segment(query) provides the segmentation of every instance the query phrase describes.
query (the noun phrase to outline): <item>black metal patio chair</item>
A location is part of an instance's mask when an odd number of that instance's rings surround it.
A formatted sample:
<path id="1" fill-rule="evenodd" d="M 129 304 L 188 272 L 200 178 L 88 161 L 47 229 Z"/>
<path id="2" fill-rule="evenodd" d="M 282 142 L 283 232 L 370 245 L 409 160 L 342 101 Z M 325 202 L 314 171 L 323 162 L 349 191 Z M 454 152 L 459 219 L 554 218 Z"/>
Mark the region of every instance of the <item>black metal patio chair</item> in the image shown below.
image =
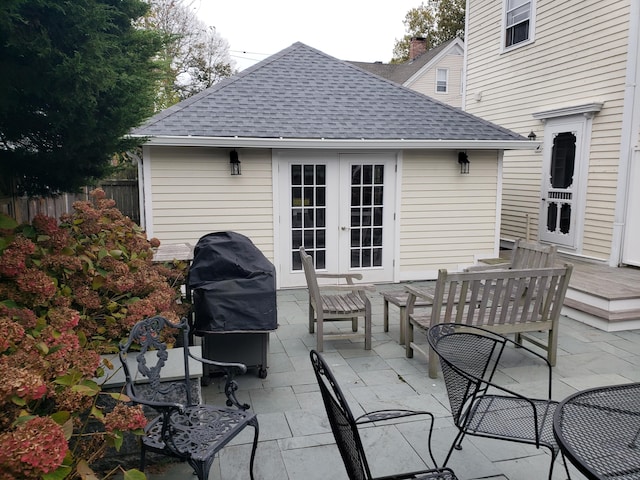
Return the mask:
<path id="1" fill-rule="evenodd" d="M 553 414 L 559 402 L 551 400 L 551 365 L 545 357 L 503 336 L 482 328 L 452 323 L 436 324 L 427 331 L 428 342 L 439 358 L 453 419 L 459 431 L 451 446 L 444 462 L 446 467 L 454 448 L 461 449 L 461 442 L 466 434 L 527 444 L 548 448 L 551 454 L 551 462 L 548 479 L 552 478 L 554 464 L 560 450 L 553 434 Z M 511 345 L 529 353 L 546 363 L 548 371 L 548 393 L 546 399 L 532 399 L 496 384 L 493 379 L 506 345 Z M 564 466 L 569 478 L 569 472 L 563 455 Z"/>
<path id="2" fill-rule="evenodd" d="M 187 319 L 183 319 L 179 324 L 173 324 L 163 317 L 157 316 L 139 321 L 132 329 L 126 342 L 121 343 L 119 353 L 126 380 L 126 393 L 133 402 L 150 408 L 161 413 L 148 423 L 141 441 L 141 470 L 144 471 L 146 450 L 186 460 L 193 468 L 199 480 L 206 480 L 217 452 L 249 425 L 255 429 L 249 469 L 253 480 L 253 468 L 259 433 L 258 421 L 255 414 L 248 411 L 249 405 L 240 403 L 236 397 L 237 384 L 234 379 L 235 373 L 246 373 L 246 366 L 239 363 L 224 363 L 200 358 L 191 354 L 188 344 L 189 330 Z M 226 372 L 225 393 L 227 397 L 227 407 L 202 404 L 195 398 L 198 393 L 191 381 L 189 367 L 190 359 L 210 365 Z M 179 378 L 166 382 L 161 382 L 161 372 L 166 369 L 168 356 L 167 345 L 161 340 L 164 329 L 181 329 L 184 351 Z"/>
<path id="3" fill-rule="evenodd" d="M 372 475 L 358 429 L 362 425 L 386 420 L 419 415 L 428 415 L 431 420 L 428 435 L 428 446 L 429 454 L 435 468 L 411 472 L 378 477 L 377 480 L 397 480 L 410 478 L 420 480 L 432 479 L 443 480 L 458 480 L 452 470 L 448 468 L 438 468 L 431 449 L 431 440 L 433 428 L 433 416 L 430 412 L 406 410 L 382 410 L 366 413 L 357 418 L 354 417 L 338 384 L 333 374 L 324 360 L 317 351 L 311 350 L 310 356 L 334 437 L 350 480 L 375 480 Z"/>

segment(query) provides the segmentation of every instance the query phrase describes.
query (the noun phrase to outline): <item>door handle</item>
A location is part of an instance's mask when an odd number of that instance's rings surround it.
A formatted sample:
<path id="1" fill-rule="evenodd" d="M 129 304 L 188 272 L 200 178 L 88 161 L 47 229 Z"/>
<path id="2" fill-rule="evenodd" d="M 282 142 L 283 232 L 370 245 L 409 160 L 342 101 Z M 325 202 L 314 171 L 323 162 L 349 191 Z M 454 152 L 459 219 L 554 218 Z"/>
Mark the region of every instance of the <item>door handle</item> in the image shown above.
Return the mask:
<path id="1" fill-rule="evenodd" d="M 342 226 L 341 229 L 343 231 L 350 230 L 350 227 L 344 226 Z"/>

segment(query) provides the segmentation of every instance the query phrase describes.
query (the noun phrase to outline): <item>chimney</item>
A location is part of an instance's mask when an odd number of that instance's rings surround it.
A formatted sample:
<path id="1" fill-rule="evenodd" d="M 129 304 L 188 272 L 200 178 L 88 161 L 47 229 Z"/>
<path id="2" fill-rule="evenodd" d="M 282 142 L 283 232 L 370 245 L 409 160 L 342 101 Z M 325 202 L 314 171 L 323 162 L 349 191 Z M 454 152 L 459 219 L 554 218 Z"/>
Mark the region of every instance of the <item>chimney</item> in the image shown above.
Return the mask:
<path id="1" fill-rule="evenodd" d="M 421 55 L 426 52 L 427 48 L 426 42 L 426 38 L 422 37 L 413 37 L 410 39 L 409 58 L 409 62 L 414 60 Z"/>

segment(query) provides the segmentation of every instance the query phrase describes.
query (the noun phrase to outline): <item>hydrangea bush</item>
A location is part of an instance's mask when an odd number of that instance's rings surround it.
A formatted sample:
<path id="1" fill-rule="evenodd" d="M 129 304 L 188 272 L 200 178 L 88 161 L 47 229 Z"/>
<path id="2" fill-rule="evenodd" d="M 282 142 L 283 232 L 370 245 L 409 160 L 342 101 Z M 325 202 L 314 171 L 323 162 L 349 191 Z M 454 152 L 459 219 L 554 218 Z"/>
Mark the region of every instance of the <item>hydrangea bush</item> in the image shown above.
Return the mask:
<path id="1" fill-rule="evenodd" d="M 132 325 L 143 318 L 159 314 L 173 321 L 179 320 L 186 307 L 177 302 L 186 265 L 162 265 L 152 263 L 153 249 L 160 244 L 156 239 L 148 240 L 142 230 L 116 208 L 114 202 L 105 198 L 103 191 L 97 190 L 92 193 L 93 202 L 75 202 L 72 213 L 61 216 L 60 222 L 45 216 L 36 216 L 31 224 L 19 225 L 7 216 L 0 216 L 0 380 L 0 479 L 19 478 L 41 478 L 50 479 L 84 477 L 90 470 L 89 465 L 103 454 L 108 446 L 120 447 L 125 431 L 141 432 L 146 420 L 141 408 L 128 406 L 124 395 L 111 394 L 121 400 L 110 413 L 102 412 L 98 401 L 99 395 L 106 395 L 94 379 L 103 373 L 100 354 L 116 352 L 119 341 L 127 336 Z M 90 421 L 103 426 L 96 431 L 86 429 Z"/>

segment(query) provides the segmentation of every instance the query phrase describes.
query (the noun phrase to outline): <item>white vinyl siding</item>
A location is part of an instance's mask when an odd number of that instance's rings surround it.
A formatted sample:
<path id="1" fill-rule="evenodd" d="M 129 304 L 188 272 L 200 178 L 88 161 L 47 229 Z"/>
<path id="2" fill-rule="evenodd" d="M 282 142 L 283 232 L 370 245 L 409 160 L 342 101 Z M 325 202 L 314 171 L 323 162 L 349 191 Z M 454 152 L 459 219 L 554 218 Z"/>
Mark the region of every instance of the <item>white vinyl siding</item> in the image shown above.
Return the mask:
<path id="1" fill-rule="evenodd" d="M 449 151 L 433 152 L 422 152 L 406 151 L 403 158 L 400 218 L 400 280 L 435 278 L 440 267 L 458 271 L 462 266 L 473 264 L 477 256 L 490 256 L 494 253 L 495 243 L 498 176 L 498 153 L 494 151 L 468 151 L 471 172 L 467 175 L 461 175 L 456 152 Z"/>
<path id="2" fill-rule="evenodd" d="M 178 243 L 187 242 L 194 245 L 200 237 L 208 233 L 220 231 L 234 231 L 248 236 L 269 259 L 273 259 L 273 204 L 271 154 L 270 150 L 238 150 L 243 174 L 239 176 L 230 176 L 229 150 L 213 148 L 170 148 L 150 147 L 151 197 L 153 212 L 153 235 L 165 243 Z"/>
<path id="3" fill-rule="evenodd" d="M 500 34 L 495 28 L 495 24 L 485 19 L 500 19 L 502 4 L 489 0 L 470 0 L 468 13 L 470 21 L 467 33 L 467 81 L 465 109 L 471 113 L 510 129 L 526 137 L 532 129 L 537 134 L 537 141 L 544 141 L 544 124 L 532 117 L 532 113 L 594 102 L 603 102 L 603 109 L 594 117 L 589 150 L 586 206 L 581 254 L 607 260 L 611 250 L 616 192 L 625 81 L 629 11 L 629 0 L 584 0 L 580 2 L 538 2 L 536 9 L 536 42 L 526 48 L 502 53 Z M 525 237 L 527 230 L 525 219 L 528 213 L 530 221 L 529 230 L 534 240 L 537 236 L 542 168 L 542 153 L 504 152 L 504 189 L 501 237 L 507 239 Z"/>
<path id="4" fill-rule="evenodd" d="M 463 57 L 462 52 L 456 52 L 444 56 L 430 68 L 414 78 L 410 83 L 406 83 L 405 86 L 419 92 L 432 97 L 436 96 L 438 100 L 453 106 L 460 108 L 462 104 L 463 64 Z M 444 69 L 448 71 L 447 81 L 448 85 L 447 93 L 436 93 L 437 73 L 437 69 Z"/>

